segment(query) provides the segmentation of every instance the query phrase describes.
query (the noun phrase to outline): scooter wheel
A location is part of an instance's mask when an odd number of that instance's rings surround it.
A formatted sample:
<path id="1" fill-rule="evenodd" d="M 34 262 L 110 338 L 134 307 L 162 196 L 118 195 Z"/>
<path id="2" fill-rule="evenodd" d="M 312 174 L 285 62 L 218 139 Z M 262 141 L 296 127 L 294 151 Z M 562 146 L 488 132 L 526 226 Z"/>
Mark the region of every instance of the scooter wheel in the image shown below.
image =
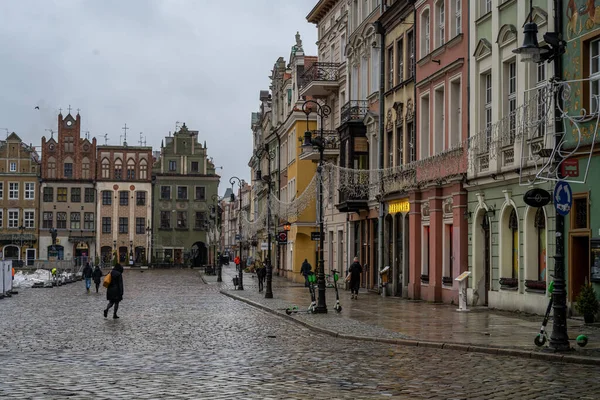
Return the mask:
<path id="1" fill-rule="evenodd" d="M 342 307 L 340 306 L 339 305 L 336 309 L 336 312 L 339 313 L 342 311 Z"/>
<path id="2" fill-rule="evenodd" d="M 541 334 L 539 334 L 535 337 L 534 341 L 535 345 L 539 347 L 543 346 L 545 344 L 546 340 L 545 336 Z"/>
<path id="3" fill-rule="evenodd" d="M 588 337 L 585 335 L 579 335 L 576 339 L 577 346 L 584 347 L 587 345 L 588 341 Z"/>
<path id="4" fill-rule="evenodd" d="M 288 308 L 288 309 L 285 310 L 285 311 L 287 315 L 291 315 L 292 314 L 292 310 Z"/>

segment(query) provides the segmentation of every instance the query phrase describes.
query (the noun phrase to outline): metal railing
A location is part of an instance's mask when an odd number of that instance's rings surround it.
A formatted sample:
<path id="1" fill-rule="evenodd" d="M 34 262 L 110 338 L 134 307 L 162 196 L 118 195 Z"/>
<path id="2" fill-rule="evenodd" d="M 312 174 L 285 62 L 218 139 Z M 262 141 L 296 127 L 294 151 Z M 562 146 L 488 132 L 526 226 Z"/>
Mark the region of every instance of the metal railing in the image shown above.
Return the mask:
<path id="1" fill-rule="evenodd" d="M 317 81 L 336 82 L 339 78 L 339 71 L 340 63 L 322 62 L 316 62 L 307 69 L 301 77 L 300 89 L 302 89 L 309 85 L 312 81 Z"/>
<path id="2" fill-rule="evenodd" d="M 341 123 L 356 120 L 361 120 L 366 114 L 368 110 L 368 100 L 351 100 L 342 106 L 341 111 Z"/>

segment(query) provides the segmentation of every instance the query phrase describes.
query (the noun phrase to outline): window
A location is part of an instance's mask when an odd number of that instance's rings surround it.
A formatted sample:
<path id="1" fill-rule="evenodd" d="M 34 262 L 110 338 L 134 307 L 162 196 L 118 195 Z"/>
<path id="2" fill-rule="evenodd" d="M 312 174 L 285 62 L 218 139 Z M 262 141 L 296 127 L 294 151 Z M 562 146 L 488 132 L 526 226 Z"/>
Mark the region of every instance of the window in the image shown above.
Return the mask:
<path id="1" fill-rule="evenodd" d="M 102 233 L 111 233 L 111 221 L 112 221 L 110 217 L 102 217 Z"/>
<path id="2" fill-rule="evenodd" d="M 491 130 L 492 122 L 492 77 L 491 73 L 489 73 L 484 75 L 484 96 L 485 112 L 484 121 L 486 132 L 486 151 L 490 149 L 492 138 L 492 128 Z"/>
<path id="3" fill-rule="evenodd" d="M 15 162 L 10 162 L 9 169 L 10 167 L 10 172 L 16 172 L 17 170 L 17 163 Z"/>
<path id="4" fill-rule="evenodd" d="M 195 189 L 195 200 L 199 200 L 204 201 L 205 199 L 206 193 L 206 188 L 203 186 L 196 186 Z"/>
<path id="5" fill-rule="evenodd" d="M 24 211 L 24 227 L 30 229 L 35 227 L 35 211 Z"/>
<path id="6" fill-rule="evenodd" d="M 43 217 L 42 228 L 45 229 L 49 229 L 53 227 L 53 212 L 43 212 Z"/>
<path id="7" fill-rule="evenodd" d="M 537 244 L 537 253 L 538 275 L 537 279 L 541 281 L 546 281 L 546 229 L 544 208 L 541 207 L 537 209 L 534 222 L 534 226 L 536 230 L 538 239 Z"/>
<path id="8" fill-rule="evenodd" d="M 463 0 L 455 0 L 455 36 L 461 34 L 462 30 L 462 6 L 461 1 Z"/>
<path id="9" fill-rule="evenodd" d="M 398 60 L 396 70 L 397 68 L 397 83 L 399 83 L 403 82 L 404 78 L 403 74 L 404 70 L 404 48 L 403 43 L 404 43 L 402 39 L 400 39 L 397 43 L 397 50 L 396 52 Z"/>
<path id="10" fill-rule="evenodd" d="M 71 163 L 64 163 L 64 177 L 67 178 L 72 178 L 73 176 L 73 164 Z"/>
<path id="11" fill-rule="evenodd" d="M 67 225 L 66 226 L 67 217 L 67 213 L 65 212 L 57 212 L 57 229 L 66 229 Z"/>
<path id="12" fill-rule="evenodd" d="M 185 211 L 178 211 L 177 214 L 177 228 L 180 229 L 187 229 L 188 225 L 187 224 L 187 212 Z"/>
<path id="13" fill-rule="evenodd" d="M 25 199 L 28 200 L 34 200 L 35 198 L 35 183 L 31 182 L 26 182 L 25 185 Z"/>
<path id="14" fill-rule="evenodd" d="M 171 187 L 169 186 L 161 186 L 161 199 L 164 200 L 170 200 L 171 198 Z"/>
<path id="15" fill-rule="evenodd" d="M 492 0 L 483 0 L 483 10 L 482 15 L 485 14 L 486 14 L 492 11 Z"/>
<path id="16" fill-rule="evenodd" d="M 456 148 L 460 142 L 461 134 L 462 106 L 461 93 L 461 79 L 459 78 L 450 82 L 450 97 L 448 105 L 449 109 L 449 113 L 448 114 L 450 118 L 449 129 L 449 148 Z"/>
<path id="17" fill-rule="evenodd" d="M 137 191 L 136 194 L 136 205 L 139 206 L 145 206 L 146 204 L 146 192 L 144 191 Z"/>
<path id="18" fill-rule="evenodd" d="M 3 210 L 0 209 L 0 227 L 3 227 Z"/>
<path id="19" fill-rule="evenodd" d="M 102 178 L 107 179 L 111 178 L 110 177 L 110 164 L 109 160 L 105 158 L 105 159 L 102 160 L 101 169 L 102 170 L 101 174 Z"/>
<path id="20" fill-rule="evenodd" d="M 80 229 L 81 225 L 80 226 L 81 214 L 78 212 L 71 212 L 70 215 L 70 229 Z"/>
<path id="21" fill-rule="evenodd" d="M 427 55 L 430 51 L 430 21 L 429 10 L 426 10 L 421 17 L 421 27 L 422 25 L 421 37 L 423 38 L 421 48 L 421 52 L 420 57 L 422 58 Z"/>
<path id="22" fill-rule="evenodd" d="M 87 157 L 82 159 L 82 179 L 89 179 L 91 178 L 90 171 L 90 162 L 88 158 Z"/>
<path id="23" fill-rule="evenodd" d="M 176 165 L 176 161 L 174 160 L 170 160 L 169 163 L 169 172 L 175 172 L 177 169 Z"/>
<path id="24" fill-rule="evenodd" d="M 135 175 L 136 177 L 135 170 L 135 162 L 133 159 L 129 159 L 127 163 L 127 179 L 130 180 L 135 180 Z"/>
<path id="25" fill-rule="evenodd" d="M 415 71 L 415 50 L 414 31 L 410 31 L 407 35 L 407 39 L 408 43 L 407 42 L 408 62 L 409 62 L 408 69 L 408 74 L 407 78 L 411 78 L 414 77 Z"/>
<path id="26" fill-rule="evenodd" d="M 404 145 L 403 128 L 402 124 L 397 124 L 396 133 L 396 153 L 397 165 L 400 166 L 404 164 Z"/>
<path id="27" fill-rule="evenodd" d="M 507 70 L 508 84 L 508 99 L 508 103 L 509 123 L 509 134 L 508 143 L 505 143 L 505 145 L 510 145 L 514 144 L 516 132 L 516 82 L 516 62 L 512 61 L 506 66 Z"/>
<path id="28" fill-rule="evenodd" d="M 186 186 L 178 186 L 177 189 L 177 199 L 180 200 L 187 200 L 188 198 L 188 187 Z"/>
<path id="29" fill-rule="evenodd" d="M 369 93 L 375 92 L 379 90 L 380 70 L 380 47 L 371 47 L 371 56 L 370 60 L 371 66 L 371 74 L 370 89 Z"/>
<path id="30" fill-rule="evenodd" d="M 386 137 L 387 151 L 388 157 L 387 164 L 387 168 L 393 167 L 394 147 L 393 131 L 388 131 Z"/>
<path id="31" fill-rule="evenodd" d="M 171 229 L 171 211 L 161 211 L 160 214 L 160 228 L 163 229 Z"/>
<path id="32" fill-rule="evenodd" d="M 204 229 L 207 220 L 207 216 L 206 212 L 200 211 L 202 212 L 196 212 L 195 215 L 195 229 Z"/>
<path id="33" fill-rule="evenodd" d="M 509 228 L 511 231 L 511 239 L 512 271 L 511 278 L 515 279 L 518 278 L 518 264 L 519 260 L 518 247 L 519 243 L 518 234 L 518 219 L 514 207 L 511 211 L 509 219 Z"/>
<path id="34" fill-rule="evenodd" d="M 85 203 L 94 203 L 95 201 L 95 189 L 93 188 L 85 188 Z"/>
<path id="35" fill-rule="evenodd" d="M 90 212 L 85 212 L 84 215 L 84 229 L 87 230 L 93 230 L 95 229 L 94 222 L 94 213 Z"/>
<path id="36" fill-rule="evenodd" d="M 393 85 L 394 79 L 394 61 L 393 57 L 394 57 L 393 47 L 389 47 L 387 51 L 388 73 L 388 80 L 387 84 L 388 90 L 392 88 L 393 88 L 394 84 Z"/>
<path id="37" fill-rule="evenodd" d="M 148 169 L 147 162 L 145 159 L 141 159 L 139 167 L 140 171 L 140 179 L 147 179 L 148 175 L 147 174 Z"/>
<path id="38" fill-rule="evenodd" d="M 53 192 L 54 192 L 52 187 L 44 187 L 43 194 L 43 195 L 44 202 L 54 202 L 54 197 Z"/>
<path id="39" fill-rule="evenodd" d="M 126 217 L 120 217 L 119 220 L 119 234 L 124 234 L 128 233 L 128 218 Z"/>
<path id="40" fill-rule="evenodd" d="M 122 178 L 122 162 L 120 159 L 116 159 L 115 161 L 114 170 L 114 179 L 117 180 L 121 180 Z"/>
<path id="41" fill-rule="evenodd" d="M 81 201 L 81 189 L 79 188 L 71 188 L 71 202 L 76 203 L 82 202 Z"/>
<path id="42" fill-rule="evenodd" d="M 424 159 L 430 157 L 430 140 L 430 100 L 429 93 L 421 97 L 421 121 L 419 137 L 420 137 L 420 146 L 419 144 L 420 152 L 420 159 Z"/>
<path id="43" fill-rule="evenodd" d="M 102 191 L 102 205 L 111 205 L 112 203 L 112 192 L 107 190 L 103 190 L 105 191 Z"/>
<path id="44" fill-rule="evenodd" d="M 0 199 L 3 199 L 3 186 L 4 188 L 3 182 L 0 182 Z"/>
<path id="45" fill-rule="evenodd" d="M 199 173 L 199 163 L 196 161 L 192 161 L 191 164 L 191 172 L 197 173 L 198 171 Z"/>
<path id="46" fill-rule="evenodd" d="M 344 34 L 343 33 L 340 37 L 340 55 L 342 63 L 344 60 L 345 62 L 346 57 L 345 53 L 346 49 L 346 35 Z"/>
<path id="47" fill-rule="evenodd" d="M 137 219 L 136 217 L 136 234 L 145 234 L 145 218 L 141 217 L 143 218 L 138 217 Z"/>
<path id="48" fill-rule="evenodd" d="M 9 210 L 8 213 L 8 228 L 18 228 L 19 224 L 19 211 L 17 210 Z"/>
<path id="49" fill-rule="evenodd" d="M 434 150 L 434 154 L 438 154 L 444 151 L 445 131 L 445 99 L 444 101 L 445 93 L 445 89 L 443 86 L 435 89 L 434 94 L 434 107 L 433 114 L 434 124 L 433 129 L 434 141 L 433 146 Z"/>
<path id="50" fill-rule="evenodd" d="M 369 94 L 368 91 L 368 76 L 369 78 L 368 71 L 368 59 L 365 57 L 361 57 L 361 62 L 360 69 L 361 67 L 360 86 L 360 93 L 359 95 L 361 100 L 367 98 Z"/>
<path id="51" fill-rule="evenodd" d="M 48 178 L 56 178 L 56 161 L 54 157 L 49 157 L 48 160 Z"/>
<path id="52" fill-rule="evenodd" d="M 409 163 L 412 162 L 416 161 L 417 157 L 416 131 L 414 121 L 413 123 L 412 121 L 407 123 L 407 129 L 409 137 L 409 153 L 410 157 L 409 159 Z"/>
<path id="53" fill-rule="evenodd" d="M 438 46 L 442 46 L 445 42 L 445 6 L 444 4 L 445 0 L 440 0 L 436 5 L 437 10 L 438 28 Z"/>
<path id="54" fill-rule="evenodd" d="M 119 204 L 122 206 L 127 206 L 128 204 L 129 196 L 129 192 L 127 191 L 119 191 Z"/>
<path id="55" fill-rule="evenodd" d="M 9 199 L 19 200 L 19 183 L 17 182 L 9 182 Z"/>
<path id="56" fill-rule="evenodd" d="M 573 199 L 573 206 L 570 214 L 571 216 L 571 229 L 589 229 L 588 205 L 588 201 L 587 197 L 577 197 Z"/>
<path id="57" fill-rule="evenodd" d="M 65 137 L 64 142 L 64 146 L 65 152 L 74 152 L 74 138 L 72 137 Z"/>
<path id="58" fill-rule="evenodd" d="M 598 113 L 600 104 L 599 102 L 600 90 L 600 39 L 590 42 L 590 109 L 590 113 Z"/>
<path id="59" fill-rule="evenodd" d="M 358 92 L 359 86 L 359 73 L 357 64 L 352 66 L 351 79 L 351 83 L 350 87 L 351 91 L 351 96 L 350 100 L 359 100 L 359 90 Z"/>

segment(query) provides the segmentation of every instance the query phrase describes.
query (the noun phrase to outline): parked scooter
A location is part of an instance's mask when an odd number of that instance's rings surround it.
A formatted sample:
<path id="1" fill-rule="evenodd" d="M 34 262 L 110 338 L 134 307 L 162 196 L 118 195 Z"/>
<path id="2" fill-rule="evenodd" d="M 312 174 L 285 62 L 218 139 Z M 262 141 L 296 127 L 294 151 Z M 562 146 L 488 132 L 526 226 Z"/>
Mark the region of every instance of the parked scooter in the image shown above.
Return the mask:
<path id="1" fill-rule="evenodd" d="M 309 286 L 309 290 L 311 298 L 311 303 L 307 310 L 307 312 L 312 313 L 315 311 L 317 303 L 316 301 L 315 284 L 316 280 L 316 276 L 314 272 L 310 271 L 307 277 L 308 278 Z"/>
<path id="2" fill-rule="evenodd" d="M 339 293 L 337 283 L 339 279 L 339 275 L 337 270 L 332 270 L 333 278 L 333 287 L 335 288 L 336 298 L 336 302 L 334 306 L 335 311 L 339 314 L 342 310 L 342 308 L 339 299 Z"/>

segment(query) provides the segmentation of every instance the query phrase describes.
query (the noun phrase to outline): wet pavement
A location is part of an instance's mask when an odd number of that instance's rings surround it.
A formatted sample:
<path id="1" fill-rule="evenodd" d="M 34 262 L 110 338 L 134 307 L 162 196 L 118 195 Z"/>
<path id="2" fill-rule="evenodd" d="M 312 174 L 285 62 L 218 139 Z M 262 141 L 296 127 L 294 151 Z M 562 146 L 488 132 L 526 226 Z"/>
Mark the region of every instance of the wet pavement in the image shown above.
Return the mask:
<path id="1" fill-rule="evenodd" d="M 47 289 L 22 289 L 18 295 L 0 302 L 0 399 L 15 399 L 223 399 L 371 399 L 378 398 L 423 399 L 527 398 L 588 399 L 598 398 L 600 384 L 597 379 L 600 367 L 453 350 L 346 339 L 319 332 L 312 327 L 298 323 L 302 318 L 317 317 L 349 335 L 403 335 L 386 327 L 350 317 L 358 312 L 344 302 L 342 314 L 281 316 L 224 295 L 219 291 L 234 292 L 230 278 L 234 267 L 226 267 L 226 282 L 215 283 L 216 277 L 189 270 L 131 270 L 124 272 L 125 296 L 117 320 L 103 318 L 106 292 L 86 294 L 83 282 Z M 277 278 L 274 285 L 275 301 L 288 302 L 279 298 L 284 292 L 304 289 Z M 244 296 L 264 298 L 257 293 L 255 281 L 247 275 Z"/>

